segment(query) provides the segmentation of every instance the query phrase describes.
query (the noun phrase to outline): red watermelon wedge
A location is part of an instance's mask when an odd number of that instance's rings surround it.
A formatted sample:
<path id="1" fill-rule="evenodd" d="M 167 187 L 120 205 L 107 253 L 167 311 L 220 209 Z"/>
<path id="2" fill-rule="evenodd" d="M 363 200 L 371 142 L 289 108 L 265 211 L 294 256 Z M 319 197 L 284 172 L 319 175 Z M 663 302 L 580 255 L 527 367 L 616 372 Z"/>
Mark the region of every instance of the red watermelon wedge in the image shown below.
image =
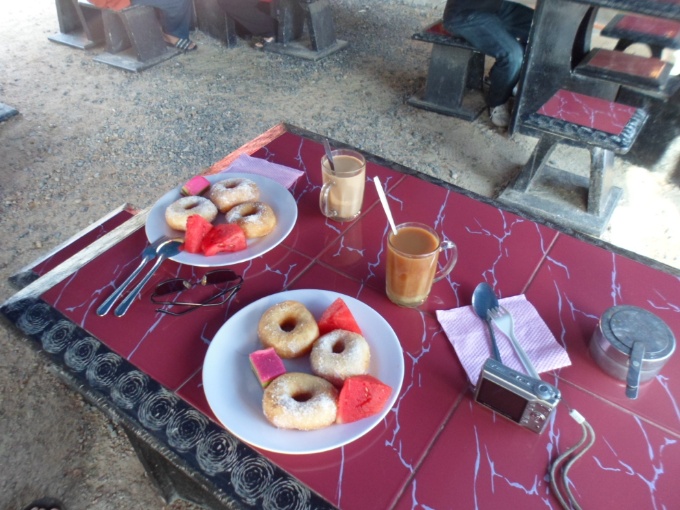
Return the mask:
<path id="1" fill-rule="evenodd" d="M 342 298 L 337 298 L 323 313 L 318 322 L 320 336 L 337 329 L 342 329 L 362 335 L 362 332 L 351 312 Z"/>
<path id="2" fill-rule="evenodd" d="M 206 234 L 212 229 L 212 225 L 208 220 L 197 214 L 191 214 L 187 220 L 187 227 L 185 235 L 184 250 L 190 253 L 201 253 L 201 243 Z"/>
<path id="3" fill-rule="evenodd" d="M 249 356 L 251 367 L 263 388 L 267 386 L 273 380 L 282 374 L 286 373 L 286 369 L 282 361 L 273 348 L 268 348 L 252 352 Z"/>
<path id="4" fill-rule="evenodd" d="M 392 388 L 371 375 L 361 375 L 349 377 L 345 380 L 338 399 L 337 423 L 350 423 L 379 413 L 384 407 L 392 392 Z"/>
<path id="5" fill-rule="evenodd" d="M 247 241 L 243 229 L 236 224 L 220 224 L 213 227 L 205 236 L 202 241 L 201 246 L 204 255 L 209 256 L 224 252 L 234 252 L 242 250 L 247 247 Z"/>

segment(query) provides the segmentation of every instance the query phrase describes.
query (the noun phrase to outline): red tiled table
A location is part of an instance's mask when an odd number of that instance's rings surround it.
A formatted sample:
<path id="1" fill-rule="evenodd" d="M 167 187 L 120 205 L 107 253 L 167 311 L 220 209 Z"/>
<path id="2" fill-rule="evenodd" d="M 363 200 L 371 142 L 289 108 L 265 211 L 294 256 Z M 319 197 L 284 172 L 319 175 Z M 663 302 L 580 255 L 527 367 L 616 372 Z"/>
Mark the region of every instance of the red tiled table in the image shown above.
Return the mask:
<path id="1" fill-rule="evenodd" d="M 242 290 L 228 307 L 198 310 L 182 318 L 158 315 L 147 297 L 154 283 L 169 276 L 201 274 L 204 270 L 166 261 L 123 320 L 111 316 L 97 317 L 95 308 L 136 265 L 146 241 L 143 229 L 133 232 L 59 283 L 44 285 L 40 279 L 3 304 L 2 312 L 42 347 L 63 372 L 122 422 L 143 457 L 167 459 L 201 488 L 188 495 L 207 505 L 263 506 L 272 497 L 281 507 L 314 508 L 333 506 L 349 509 L 384 508 L 558 508 L 546 477 L 548 464 L 580 438 L 580 427 L 568 417 L 568 405 L 577 409 L 591 422 L 598 436 L 594 446 L 569 473 L 577 499 L 587 508 L 674 508 L 680 506 L 680 496 L 674 484 L 680 475 L 679 355 L 672 357 L 658 377 L 644 385 L 637 401 L 625 398 L 623 383 L 604 375 L 591 359 L 586 345 L 601 313 L 618 303 L 642 306 L 660 316 L 678 336 L 680 329 L 680 291 L 678 272 L 605 245 L 578 239 L 504 209 L 496 203 L 368 155 L 367 178 L 378 176 L 386 184 L 397 223 L 409 220 L 427 222 L 458 244 L 461 257 L 450 277 L 435 284 L 430 298 L 419 310 L 395 307 L 385 296 L 383 241 L 388 227 L 374 187 L 367 186 L 363 212 L 356 221 L 340 224 L 325 220 L 318 211 L 319 163 L 323 150 L 317 136 L 289 126 L 278 126 L 239 151 L 306 171 L 291 190 L 300 211 L 295 229 L 281 245 L 262 257 L 233 267 L 246 279 Z M 201 387 L 201 368 L 210 339 L 229 316 L 255 300 L 282 290 L 322 288 L 353 296 L 371 306 L 393 326 L 404 352 L 405 377 L 397 402 L 382 423 L 360 439 L 332 451 L 310 455 L 287 455 L 255 450 L 233 438 L 215 423 Z M 572 358 L 573 366 L 542 376 L 559 387 L 565 398 L 542 436 L 502 419 L 473 402 L 468 380 L 433 312 L 469 304 L 474 287 L 485 279 L 503 296 L 525 293 Z M 217 172 L 235 158 L 236 152 L 210 169 Z"/>

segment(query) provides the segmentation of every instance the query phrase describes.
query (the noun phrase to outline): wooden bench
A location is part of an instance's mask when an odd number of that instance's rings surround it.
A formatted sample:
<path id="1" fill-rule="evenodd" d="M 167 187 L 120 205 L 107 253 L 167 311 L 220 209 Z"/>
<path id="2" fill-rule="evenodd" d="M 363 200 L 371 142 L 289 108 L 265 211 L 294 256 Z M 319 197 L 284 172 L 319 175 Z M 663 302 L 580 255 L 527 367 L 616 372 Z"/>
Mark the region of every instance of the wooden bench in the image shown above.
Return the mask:
<path id="1" fill-rule="evenodd" d="M 618 14 L 605 26 L 600 35 L 619 39 L 615 47 L 616 51 L 623 51 L 630 46 L 636 43 L 646 44 L 650 49 L 653 57 L 660 58 L 664 48 L 680 49 L 680 22 L 634 14 Z"/>
<path id="2" fill-rule="evenodd" d="M 141 71 L 177 55 L 180 51 L 167 45 L 163 38 L 162 29 L 155 10 L 147 6 L 134 6 L 118 11 L 98 7 L 86 0 L 56 0 L 60 27 L 60 35 L 50 37 L 50 40 L 83 49 L 88 49 L 103 43 L 106 47 L 103 52 L 94 57 L 95 61 L 133 72 Z"/>
<path id="3" fill-rule="evenodd" d="M 602 234 L 621 195 L 621 189 L 612 185 L 611 170 L 615 154 L 624 154 L 629 151 L 647 119 L 647 113 L 642 109 L 578 93 L 560 89 L 535 112 L 520 118 L 521 125 L 539 132 L 541 136 L 530 158 L 508 188 L 501 193 L 499 200 L 587 234 L 598 236 Z M 568 169 L 559 169 L 550 165 L 549 158 L 560 143 L 590 151 L 590 169 L 587 177 Z"/>
<path id="4" fill-rule="evenodd" d="M 478 51 L 464 39 L 449 34 L 442 26 L 442 21 L 438 21 L 412 36 L 412 39 L 433 44 L 426 83 L 423 89 L 407 100 L 410 105 L 443 114 L 462 118 L 470 121 L 475 120 L 486 107 L 483 92 L 484 54 Z"/>

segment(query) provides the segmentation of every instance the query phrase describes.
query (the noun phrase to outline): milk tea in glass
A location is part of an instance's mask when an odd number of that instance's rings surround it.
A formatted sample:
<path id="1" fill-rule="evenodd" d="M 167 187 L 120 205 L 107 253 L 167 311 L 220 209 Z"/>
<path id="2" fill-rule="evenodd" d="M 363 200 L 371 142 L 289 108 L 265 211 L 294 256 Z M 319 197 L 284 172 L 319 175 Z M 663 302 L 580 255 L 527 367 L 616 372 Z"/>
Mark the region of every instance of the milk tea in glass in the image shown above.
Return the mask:
<path id="1" fill-rule="evenodd" d="M 323 184 L 319 200 L 321 212 L 329 218 L 338 221 L 349 221 L 355 219 L 361 211 L 363 200 L 366 175 L 366 163 L 362 155 L 354 151 L 342 149 L 331 151 L 335 170 L 331 170 L 330 164 L 325 154 L 321 160 Z"/>
<path id="2" fill-rule="evenodd" d="M 457 247 L 452 241 L 441 241 L 437 233 L 431 228 L 426 225 L 414 222 L 397 225 L 397 236 L 390 232 L 388 236 L 387 248 L 386 292 L 389 299 L 397 305 L 408 307 L 415 307 L 421 305 L 428 297 L 433 283 L 447 276 L 453 268 L 457 260 Z M 442 269 L 438 271 L 438 264 L 439 254 L 448 250 L 448 259 Z"/>

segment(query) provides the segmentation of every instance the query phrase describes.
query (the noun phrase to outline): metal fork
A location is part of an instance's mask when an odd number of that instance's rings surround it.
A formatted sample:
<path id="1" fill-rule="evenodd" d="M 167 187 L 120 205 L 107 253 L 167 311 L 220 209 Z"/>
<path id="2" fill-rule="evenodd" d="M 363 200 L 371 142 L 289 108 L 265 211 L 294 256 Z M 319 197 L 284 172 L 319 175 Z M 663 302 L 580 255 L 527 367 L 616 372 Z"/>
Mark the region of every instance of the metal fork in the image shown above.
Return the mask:
<path id="1" fill-rule="evenodd" d="M 499 328 L 510 340 L 527 373 L 536 379 L 540 379 L 539 375 L 536 371 L 527 355 L 521 346 L 517 341 L 514 335 L 513 320 L 509 311 L 500 305 L 489 309 L 488 314 Z"/>

